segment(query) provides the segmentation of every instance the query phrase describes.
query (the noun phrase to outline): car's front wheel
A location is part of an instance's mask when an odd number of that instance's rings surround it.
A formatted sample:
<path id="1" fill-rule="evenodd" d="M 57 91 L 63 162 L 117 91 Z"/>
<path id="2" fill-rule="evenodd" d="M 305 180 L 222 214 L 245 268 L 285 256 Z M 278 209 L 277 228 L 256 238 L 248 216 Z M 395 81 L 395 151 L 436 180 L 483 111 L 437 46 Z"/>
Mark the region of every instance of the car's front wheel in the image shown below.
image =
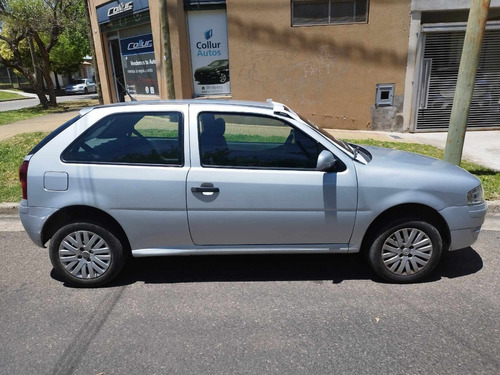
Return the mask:
<path id="1" fill-rule="evenodd" d="M 109 282 L 117 275 L 124 265 L 124 253 L 122 243 L 112 232 L 102 226 L 87 222 L 76 222 L 65 225 L 56 232 L 50 243 L 50 258 L 55 271 L 67 282 L 73 285 L 91 287 L 99 286 Z"/>
<path id="2" fill-rule="evenodd" d="M 437 265 L 441 256 L 443 246 L 443 242 L 440 234 L 434 225 L 424 221 L 407 219 L 402 219 L 391 223 L 379 229 L 368 251 L 368 260 L 373 270 L 381 277 L 390 282 L 403 283 L 408 283 L 417 282 L 427 277 L 434 269 Z"/>

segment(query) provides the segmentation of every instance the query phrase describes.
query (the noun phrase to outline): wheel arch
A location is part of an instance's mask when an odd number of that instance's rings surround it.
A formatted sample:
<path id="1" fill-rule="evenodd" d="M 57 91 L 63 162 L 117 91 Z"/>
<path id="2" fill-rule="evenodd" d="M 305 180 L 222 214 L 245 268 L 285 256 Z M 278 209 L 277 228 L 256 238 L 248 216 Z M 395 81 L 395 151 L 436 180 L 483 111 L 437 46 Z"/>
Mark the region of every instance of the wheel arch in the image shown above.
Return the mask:
<path id="1" fill-rule="evenodd" d="M 131 251 L 130 243 L 126 234 L 122 227 L 115 218 L 105 211 L 90 206 L 80 205 L 74 205 L 62 208 L 51 215 L 47 220 L 42 228 L 41 239 L 43 245 L 63 226 L 72 222 L 83 221 L 93 223 L 102 226 L 117 236 L 122 243 L 123 249 L 129 252 Z"/>
<path id="2" fill-rule="evenodd" d="M 450 230 L 447 223 L 438 211 L 433 208 L 423 204 L 417 203 L 408 203 L 397 205 L 387 209 L 378 215 L 371 223 L 365 233 L 361 246 L 361 252 L 366 252 L 378 231 L 387 223 L 394 220 L 397 218 L 406 217 L 426 221 L 436 227 L 442 237 L 443 243 L 443 251 L 447 250 L 451 243 L 451 237 Z"/>

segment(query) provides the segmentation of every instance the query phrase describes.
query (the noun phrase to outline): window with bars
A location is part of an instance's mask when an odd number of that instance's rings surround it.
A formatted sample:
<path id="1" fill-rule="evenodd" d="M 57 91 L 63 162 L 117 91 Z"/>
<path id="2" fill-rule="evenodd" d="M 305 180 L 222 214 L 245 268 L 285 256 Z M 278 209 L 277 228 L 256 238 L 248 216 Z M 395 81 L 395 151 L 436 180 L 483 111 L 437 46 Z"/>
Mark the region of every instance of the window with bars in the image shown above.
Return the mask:
<path id="1" fill-rule="evenodd" d="M 366 23 L 368 19 L 368 12 L 369 0 L 292 0 L 292 26 L 315 25 L 338 24 L 361 23 Z"/>

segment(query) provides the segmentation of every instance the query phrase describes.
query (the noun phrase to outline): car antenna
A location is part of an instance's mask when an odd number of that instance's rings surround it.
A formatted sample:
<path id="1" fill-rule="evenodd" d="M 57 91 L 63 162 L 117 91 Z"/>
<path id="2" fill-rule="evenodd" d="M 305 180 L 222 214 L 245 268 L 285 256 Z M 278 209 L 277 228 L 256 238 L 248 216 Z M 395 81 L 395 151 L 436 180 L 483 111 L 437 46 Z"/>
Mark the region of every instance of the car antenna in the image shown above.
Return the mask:
<path id="1" fill-rule="evenodd" d="M 137 99 L 136 99 L 130 94 L 129 90 L 125 88 L 123 84 L 122 84 L 120 80 L 116 79 L 116 83 L 117 81 L 123 90 L 124 89 L 127 95 L 130 97 L 131 101 L 137 101 Z"/>

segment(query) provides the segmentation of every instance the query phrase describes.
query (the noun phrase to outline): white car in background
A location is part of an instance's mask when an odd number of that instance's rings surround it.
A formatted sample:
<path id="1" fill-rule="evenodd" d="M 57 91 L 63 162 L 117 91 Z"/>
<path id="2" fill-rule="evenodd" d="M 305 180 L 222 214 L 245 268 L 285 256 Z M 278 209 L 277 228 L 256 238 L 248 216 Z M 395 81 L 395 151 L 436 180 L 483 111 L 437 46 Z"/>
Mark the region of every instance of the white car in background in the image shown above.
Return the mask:
<path id="1" fill-rule="evenodd" d="M 85 78 L 83 79 L 79 79 L 75 80 L 73 84 L 67 85 L 65 88 L 65 92 L 68 94 L 74 94 L 79 93 L 84 94 L 91 93 L 95 93 L 97 92 L 96 85 L 92 79 L 89 79 Z"/>

